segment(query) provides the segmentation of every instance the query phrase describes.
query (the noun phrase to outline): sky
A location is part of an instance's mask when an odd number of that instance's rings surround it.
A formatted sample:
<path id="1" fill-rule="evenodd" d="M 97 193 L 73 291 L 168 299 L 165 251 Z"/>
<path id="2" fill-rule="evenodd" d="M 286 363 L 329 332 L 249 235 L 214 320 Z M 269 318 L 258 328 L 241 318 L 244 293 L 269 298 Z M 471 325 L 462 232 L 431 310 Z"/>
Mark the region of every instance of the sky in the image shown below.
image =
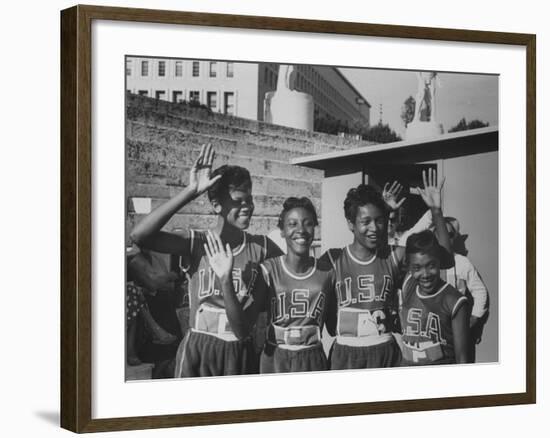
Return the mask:
<path id="1" fill-rule="evenodd" d="M 438 120 L 443 126 L 445 132 L 459 122 L 463 116 L 468 121 L 476 119 L 487 122 L 492 126 L 498 125 L 498 76 L 494 75 L 467 74 L 462 73 L 438 73 L 439 82 L 436 93 Z M 405 126 L 400 116 L 404 101 L 410 96 L 415 97 L 417 90 L 417 79 L 414 71 L 341 68 L 341 71 L 371 105 L 370 116 L 372 126 L 380 121 L 380 103 L 382 107 L 382 123 L 387 124 L 397 133 L 403 137 Z"/>

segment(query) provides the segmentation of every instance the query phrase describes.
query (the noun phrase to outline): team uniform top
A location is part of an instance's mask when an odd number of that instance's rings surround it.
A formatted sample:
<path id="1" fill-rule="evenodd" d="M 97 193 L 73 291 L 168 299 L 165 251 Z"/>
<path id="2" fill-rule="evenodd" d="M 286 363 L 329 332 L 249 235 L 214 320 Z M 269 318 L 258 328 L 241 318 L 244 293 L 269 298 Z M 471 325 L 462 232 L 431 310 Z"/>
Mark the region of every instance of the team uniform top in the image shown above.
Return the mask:
<path id="1" fill-rule="evenodd" d="M 210 334 L 225 340 L 236 340 L 225 313 L 225 304 L 219 280 L 210 266 L 204 247 L 207 240 L 205 232 L 190 229 L 190 263 L 186 267 L 182 258 L 180 258 L 180 267 L 187 275 L 189 282 L 188 286 L 190 306 L 190 314 L 189 327 L 194 331 Z M 267 237 L 243 233 L 243 241 L 238 247 L 233 249 L 234 258 L 232 275 L 235 292 L 244 309 L 251 303 L 253 285 L 259 273 L 259 264 L 272 254 L 274 248 L 269 248 Z"/>
<path id="2" fill-rule="evenodd" d="M 394 288 L 399 274 L 399 268 L 397 259 L 390 247 L 378 250 L 373 257 L 366 261 L 361 261 L 355 257 L 348 246 L 342 249 L 332 249 L 326 252 L 324 258 L 329 258 L 334 267 L 336 274 L 336 288 L 337 321 L 336 330 L 337 342 L 342 345 L 361 346 L 377 345 L 392 339 L 397 311 L 397 296 Z"/>
<path id="3" fill-rule="evenodd" d="M 326 310 L 332 295 L 335 284 L 335 277 L 334 272 L 330 264 L 317 260 L 309 272 L 302 274 L 297 274 L 290 271 L 284 262 L 284 255 L 264 261 L 261 266 L 267 294 L 266 307 L 268 314 L 267 342 L 282 348 L 293 349 L 300 349 L 318 345 L 320 341 L 322 328 L 325 321 Z"/>
<path id="4" fill-rule="evenodd" d="M 417 284 L 409 274 L 404 282 L 400 297 L 400 316 L 403 333 L 403 357 L 406 362 L 413 365 L 456 363 L 453 339 L 452 320 L 462 305 L 467 304 L 467 298 L 446 282 L 434 294 L 428 295 L 422 294 Z"/>

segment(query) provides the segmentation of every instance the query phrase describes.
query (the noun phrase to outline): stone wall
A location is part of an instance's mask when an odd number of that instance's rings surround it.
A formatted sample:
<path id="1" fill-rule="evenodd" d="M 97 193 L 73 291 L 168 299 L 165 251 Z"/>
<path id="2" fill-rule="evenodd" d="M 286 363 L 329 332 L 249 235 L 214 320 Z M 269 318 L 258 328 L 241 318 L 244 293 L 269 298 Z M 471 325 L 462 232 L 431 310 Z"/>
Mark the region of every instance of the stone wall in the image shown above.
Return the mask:
<path id="1" fill-rule="evenodd" d="M 283 200 L 289 196 L 309 196 L 320 213 L 322 171 L 290 165 L 290 159 L 319 153 L 337 151 L 366 145 L 366 142 L 319 133 L 313 133 L 220 114 L 212 114 L 207 110 L 135 95 L 127 93 L 126 130 L 126 191 L 128 202 L 128 212 L 126 226 L 127 235 L 141 215 L 135 213 L 131 199 L 135 197 L 150 198 L 153 209 L 183 189 L 189 178 L 189 171 L 203 143 L 211 143 L 216 153 L 214 168 L 226 163 L 245 166 L 252 174 L 255 211 L 249 232 L 265 234 L 275 228 Z M 216 220 L 206 196 L 202 196 L 179 211 L 166 226 L 167 231 L 178 227 L 209 228 Z"/>

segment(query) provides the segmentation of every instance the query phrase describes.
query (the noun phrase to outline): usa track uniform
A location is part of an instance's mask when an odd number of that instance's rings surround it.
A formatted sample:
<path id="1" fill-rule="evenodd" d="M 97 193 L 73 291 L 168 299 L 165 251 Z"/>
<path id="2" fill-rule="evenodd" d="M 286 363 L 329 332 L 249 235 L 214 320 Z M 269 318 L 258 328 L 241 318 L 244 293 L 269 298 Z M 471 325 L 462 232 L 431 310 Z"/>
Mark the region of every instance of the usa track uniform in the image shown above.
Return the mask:
<path id="1" fill-rule="evenodd" d="M 404 282 L 400 298 L 401 303 L 400 316 L 403 334 L 403 355 L 402 366 L 408 366 L 442 364 L 449 364 L 456 363 L 453 339 L 452 320 L 462 305 L 467 305 L 467 298 L 448 283 L 444 283 L 434 294 L 426 295 L 422 293 L 413 278 L 409 274 Z"/>
<path id="2" fill-rule="evenodd" d="M 262 264 L 263 278 L 268 291 L 267 296 L 268 323 L 266 343 L 260 359 L 260 373 L 276 373 L 327 370 L 327 360 L 321 344 L 321 334 L 325 320 L 325 316 L 335 283 L 334 272 L 330 264 L 316 261 L 310 271 L 304 274 L 298 274 L 291 272 L 284 262 L 284 256 L 267 260 Z"/>
<path id="3" fill-rule="evenodd" d="M 336 274 L 336 340 L 331 349 L 329 360 L 331 369 L 345 369 L 376 368 L 398 366 L 401 360 L 401 352 L 391 332 L 396 330 L 395 323 L 397 319 L 397 303 L 396 284 L 399 274 L 399 267 L 394 252 L 389 248 L 379 249 L 373 257 L 366 261 L 361 261 L 354 256 L 348 245 L 343 249 L 330 249 L 325 255 L 333 264 Z"/>
<path id="4" fill-rule="evenodd" d="M 190 265 L 184 268 L 189 280 L 189 300 L 190 304 L 189 329 L 178 349 L 175 367 L 175 377 L 190 377 L 247 374 L 257 372 L 258 362 L 251 337 L 240 341 L 233 332 L 226 315 L 224 300 L 219 280 L 210 266 L 203 246 L 207 241 L 205 232 L 190 230 Z M 268 242 L 267 237 L 243 233 L 243 243 L 233 250 L 234 261 L 232 275 L 235 290 L 244 309 L 251 304 L 253 285 L 259 273 L 259 265 L 268 255 Z"/>

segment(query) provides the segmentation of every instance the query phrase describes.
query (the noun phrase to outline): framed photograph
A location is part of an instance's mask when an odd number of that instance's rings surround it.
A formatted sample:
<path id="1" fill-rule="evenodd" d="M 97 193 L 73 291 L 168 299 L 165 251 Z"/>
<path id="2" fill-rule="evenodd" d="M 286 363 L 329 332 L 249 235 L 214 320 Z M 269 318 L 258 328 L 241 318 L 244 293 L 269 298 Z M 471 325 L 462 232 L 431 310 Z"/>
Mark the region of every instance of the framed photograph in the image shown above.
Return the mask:
<path id="1" fill-rule="evenodd" d="M 464 30 L 88 6 L 76 6 L 61 12 L 61 267 L 61 426 L 77 433 L 536 403 L 535 267 L 535 35 Z"/>

